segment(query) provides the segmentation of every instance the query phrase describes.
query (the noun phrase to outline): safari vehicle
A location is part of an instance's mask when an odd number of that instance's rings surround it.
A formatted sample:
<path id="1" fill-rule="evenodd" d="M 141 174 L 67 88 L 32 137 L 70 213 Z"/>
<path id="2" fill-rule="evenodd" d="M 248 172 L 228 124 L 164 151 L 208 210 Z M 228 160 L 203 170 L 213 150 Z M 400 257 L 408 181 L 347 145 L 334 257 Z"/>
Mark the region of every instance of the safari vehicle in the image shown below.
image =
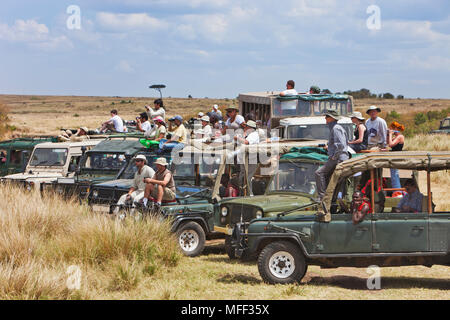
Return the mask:
<path id="1" fill-rule="evenodd" d="M 314 117 L 309 117 L 287 118 L 280 120 L 279 133 L 278 133 L 280 138 L 291 140 L 296 139 L 313 139 L 328 140 L 329 134 L 329 128 L 326 124 L 325 116 L 316 116 Z M 337 122 L 345 129 L 350 141 L 353 137 L 354 131 L 354 125 L 349 117 L 344 117 Z"/>
<path id="2" fill-rule="evenodd" d="M 114 179 L 126 166 L 129 161 L 138 151 L 144 149 L 138 139 L 125 137 L 115 138 L 110 138 L 100 142 L 90 150 L 84 154 L 74 176 L 70 178 L 62 177 L 52 182 L 42 184 L 42 190 L 48 191 L 52 190 L 66 197 L 76 196 L 83 200 L 88 196 L 90 185 Z"/>
<path id="3" fill-rule="evenodd" d="M 295 96 L 287 96 L 283 97 L 279 96 L 280 92 L 272 91 L 268 92 L 255 92 L 240 94 L 238 98 L 239 102 L 240 114 L 245 115 L 251 113 L 255 114 L 256 120 L 260 120 L 266 124 L 270 119 L 270 125 L 273 130 L 280 125 L 280 121 L 285 118 L 302 117 L 310 117 L 322 115 L 325 110 L 333 110 L 343 116 L 349 116 L 353 111 L 353 97 L 348 95 L 338 94 L 302 94 Z"/>
<path id="4" fill-rule="evenodd" d="M 450 117 L 448 117 L 446 118 L 440 122 L 440 126 L 438 130 L 435 130 L 430 133 L 435 134 L 450 134 Z"/>
<path id="5" fill-rule="evenodd" d="M 24 172 L 19 174 L 8 175 L 0 180 L 3 182 L 11 182 L 27 188 L 29 190 L 33 189 L 40 190 L 41 184 L 56 181 L 57 178 L 66 177 L 70 178 L 74 176 L 77 169 L 83 153 L 82 149 L 89 150 L 99 143 L 99 140 L 88 140 L 84 142 L 49 143 L 43 143 L 36 145 L 31 156 Z"/>
<path id="6" fill-rule="evenodd" d="M 31 153 L 36 145 L 41 143 L 48 142 L 56 142 L 57 137 L 48 137 L 44 137 L 22 138 L 18 138 L 11 140 L 4 141 L 0 142 L 0 176 L 4 176 L 19 173 L 24 172 L 28 162 Z"/>
<path id="7" fill-rule="evenodd" d="M 364 267 L 375 265 L 382 267 L 391 266 L 422 265 L 430 267 L 435 264 L 450 266 L 450 213 L 447 208 L 434 206 L 431 187 L 431 174 L 444 174 L 450 167 L 450 152 L 397 152 L 393 153 L 372 153 L 348 160 L 338 165 L 330 180 L 326 194 L 317 211 L 308 211 L 301 207 L 296 211 L 280 213 L 275 217 L 255 219 L 248 224 L 237 225 L 233 233 L 233 241 L 236 255 L 258 257 L 258 269 L 264 281 L 272 284 L 300 282 L 307 270 L 307 265 L 317 265 L 324 268 L 349 267 Z M 391 168 L 416 171 L 426 173 L 426 179 L 421 213 L 393 213 L 391 209 L 399 203 L 392 200 L 388 206 L 386 201 L 382 206 L 377 206 L 377 193 L 388 195 L 389 192 L 400 191 L 377 186 L 383 168 Z M 376 213 L 367 215 L 363 221 L 353 225 L 351 214 L 341 213 L 337 200 L 344 192 L 348 192 L 347 181 L 357 178 L 358 173 L 370 172 L 370 202 Z M 443 186 L 435 185 L 436 191 Z"/>

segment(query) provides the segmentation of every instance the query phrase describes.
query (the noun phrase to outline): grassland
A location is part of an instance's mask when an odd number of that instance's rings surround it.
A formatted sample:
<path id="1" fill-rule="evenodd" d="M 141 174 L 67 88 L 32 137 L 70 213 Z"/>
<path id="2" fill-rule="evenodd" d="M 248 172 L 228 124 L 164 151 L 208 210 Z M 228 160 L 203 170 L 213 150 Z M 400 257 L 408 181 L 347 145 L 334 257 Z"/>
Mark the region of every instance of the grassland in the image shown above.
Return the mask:
<path id="1" fill-rule="evenodd" d="M 299 299 L 450 299 L 450 271 L 448 267 L 436 266 L 429 268 L 420 266 L 391 268 L 381 268 L 381 290 L 367 290 L 366 281 L 369 275 L 364 268 L 349 268 L 321 269 L 312 265 L 301 285 L 267 285 L 262 282 L 255 263 L 244 263 L 227 259 L 222 240 L 209 241 L 204 255 L 193 259 L 182 256 L 178 250 L 175 241 L 168 231 L 168 226 L 155 221 L 137 224 L 128 221 L 124 224 L 119 224 L 103 216 L 94 214 L 85 207 L 53 197 L 42 198 L 36 194 L 30 194 L 8 187 L 0 187 L 0 299 L 278 299 L 282 300 Z M 152 98 L 74 97 L 19 96 L 0 96 L 1 100 L 9 110 L 10 125 L 17 127 L 13 134 L 57 134 L 61 127 L 75 127 L 83 125 L 94 128 L 109 117 L 109 110 L 116 108 L 125 119 L 133 119 L 137 113 L 142 112 L 146 104 L 151 104 Z M 384 112 L 397 111 L 406 122 L 417 112 L 450 108 L 450 100 L 356 100 L 356 109 L 363 111 L 372 104 L 380 106 Z M 224 106 L 237 103 L 233 100 L 193 99 L 170 99 L 165 99 L 168 114 L 194 115 L 199 111 L 208 111 L 213 104 Z M 405 145 L 407 150 L 450 150 L 450 143 L 447 136 L 424 135 L 408 138 Z M 432 176 L 434 198 L 450 211 L 450 201 L 447 197 L 450 174 Z M 79 267 L 81 272 L 81 285 L 79 290 L 69 290 L 66 283 L 69 278 L 68 268 L 73 265 Z"/>

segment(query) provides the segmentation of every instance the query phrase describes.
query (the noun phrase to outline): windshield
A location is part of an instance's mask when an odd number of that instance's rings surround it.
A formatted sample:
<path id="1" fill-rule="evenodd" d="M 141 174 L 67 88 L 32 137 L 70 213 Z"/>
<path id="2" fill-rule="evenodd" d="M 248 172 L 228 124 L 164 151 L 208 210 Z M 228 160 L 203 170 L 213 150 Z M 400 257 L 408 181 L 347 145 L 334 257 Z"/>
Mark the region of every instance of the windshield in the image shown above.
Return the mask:
<path id="1" fill-rule="evenodd" d="M 326 124 L 319 124 L 315 125 L 297 125 L 289 126 L 287 130 L 287 139 L 311 139 L 328 140 L 330 130 Z M 353 124 L 341 124 L 341 125 L 347 133 L 350 140 L 353 139 L 353 128 L 354 128 Z"/>
<path id="2" fill-rule="evenodd" d="M 52 149 L 48 148 L 37 148 L 34 152 L 30 164 L 32 166 L 64 166 L 68 155 L 68 149 L 64 148 L 56 148 Z"/>
<path id="3" fill-rule="evenodd" d="M 299 162 L 280 162 L 278 170 L 273 177 L 269 185 L 268 192 L 285 191 L 293 191 L 305 193 L 313 195 L 316 191 L 315 172 L 318 168 L 318 164 Z"/>
<path id="4" fill-rule="evenodd" d="M 83 168 L 83 169 L 100 170 L 107 170 L 116 171 L 120 169 L 126 162 L 126 158 L 123 154 L 115 153 L 91 153 L 87 155 Z"/>
<path id="5" fill-rule="evenodd" d="M 325 110 L 332 110 L 336 111 L 339 115 L 346 115 L 352 112 L 352 106 L 350 100 L 333 100 L 311 101 L 307 101 L 295 99 L 289 100 L 281 100 L 275 99 L 273 103 L 274 108 L 273 109 L 274 116 L 279 117 L 305 116 L 316 115 L 322 115 Z"/>
<path id="6" fill-rule="evenodd" d="M 450 127 L 450 119 L 445 119 L 442 123 L 442 127 Z"/>

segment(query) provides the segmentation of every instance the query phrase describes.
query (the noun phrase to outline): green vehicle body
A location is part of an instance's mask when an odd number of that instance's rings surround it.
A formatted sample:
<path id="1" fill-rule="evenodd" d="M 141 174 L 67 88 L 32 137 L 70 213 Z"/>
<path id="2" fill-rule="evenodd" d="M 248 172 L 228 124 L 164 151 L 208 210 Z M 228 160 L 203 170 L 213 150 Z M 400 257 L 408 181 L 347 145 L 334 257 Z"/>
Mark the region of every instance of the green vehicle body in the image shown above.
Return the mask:
<path id="1" fill-rule="evenodd" d="M 80 167 L 73 178 L 62 178 L 51 183 L 42 185 L 42 189 L 47 191 L 52 190 L 68 198 L 75 196 L 81 199 L 86 199 L 89 193 L 90 188 L 92 185 L 115 179 L 127 165 L 132 157 L 140 151 L 144 149 L 138 138 L 133 138 L 121 137 L 111 138 L 102 141 L 89 151 L 85 152 L 81 160 Z"/>
<path id="2" fill-rule="evenodd" d="M 402 152 L 404 159 L 400 153 L 397 159 L 389 159 L 387 154 L 364 156 L 342 165 L 343 171 L 338 167 L 331 179 L 325 198 L 319 207 L 319 212 L 300 210 L 284 215 L 253 220 L 247 224 L 237 224 L 233 231 L 232 243 L 236 255 L 254 258 L 258 257 L 258 267 L 263 280 L 269 283 L 285 283 L 300 282 L 304 275 L 308 265 L 316 265 L 326 268 L 345 267 L 390 266 L 421 265 L 430 266 L 437 264 L 450 266 L 450 212 L 434 212 L 434 210 L 424 209 L 419 213 L 393 213 L 385 208 L 383 212 L 370 214 L 361 222 L 355 225 L 352 220 L 352 214 L 337 213 L 333 206 L 340 183 L 348 174 L 352 174 L 364 166 L 374 170 L 378 166 L 399 168 L 423 171 L 427 170 L 431 171 L 446 170 L 450 169 L 450 153 L 408 153 Z M 426 196 L 423 201 L 423 207 L 433 205 Z M 324 219 L 323 211 L 327 212 L 331 220 Z M 342 171 L 347 172 L 343 177 L 339 176 Z M 352 172 L 350 166 L 357 166 Z M 430 156 L 430 165 L 426 165 Z"/>
<path id="3" fill-rule="evenodd" d="M 18 138 L 11 140 L 4 141 L 0 142 L 0 153 L 3 153 L 0 162 L 0 176 L 4 176 L 12 174 L 24 172 L 28 162 L 30 156 L 35 146 L 40 143 L 49 142 L 57 142 L 57 137 L 35 137 L 33 138 Z"/>
<path id="4" fill-rule="evenodd" d="M 450 134 L 450 117 L 448 117 L 446 118 L 440 122 L 440 126 L 438 130 L 435 130 L 430 133 L 435 134 Z"/>

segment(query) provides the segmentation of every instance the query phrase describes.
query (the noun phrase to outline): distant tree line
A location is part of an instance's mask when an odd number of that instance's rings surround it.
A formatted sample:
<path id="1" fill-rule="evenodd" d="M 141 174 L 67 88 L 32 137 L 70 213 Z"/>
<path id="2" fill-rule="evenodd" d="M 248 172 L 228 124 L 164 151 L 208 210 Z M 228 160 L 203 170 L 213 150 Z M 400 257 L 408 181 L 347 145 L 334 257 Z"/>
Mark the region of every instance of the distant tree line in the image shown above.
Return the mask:
<path id="1" fill-rule="evenodd" d="M 361 89 L 356 91 L 348 90 L 343 92 L 343 94 L 351 95 L 352 96 L 356 99 L 378 98 L 383 99 L 404 99 L 404 95 L 397 95 L 397 97 L 396 97 L 391 93 L 379 93 L 381 94 L 371 93 L 370 89 L 363 88 Z M 325 89 L 321 91 L 324 93 L 331 93 L 330 89 Z M 340 92 L 337 93 L 340 94 Z"/>

